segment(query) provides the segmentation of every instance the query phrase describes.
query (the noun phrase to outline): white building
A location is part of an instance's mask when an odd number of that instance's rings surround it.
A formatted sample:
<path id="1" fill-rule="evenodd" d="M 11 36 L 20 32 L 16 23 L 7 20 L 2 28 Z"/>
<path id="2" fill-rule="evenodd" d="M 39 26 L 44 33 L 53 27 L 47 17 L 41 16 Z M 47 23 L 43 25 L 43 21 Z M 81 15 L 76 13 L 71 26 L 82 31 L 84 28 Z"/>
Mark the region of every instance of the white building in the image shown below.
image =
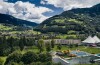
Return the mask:
<path id="1" fill-rule="evenodd" d="M 81 42 L 84 44 L 89 45 L 94 45 L 92 44 L 96 45 L 100 43 L 100 39 L 96 36 L 93 37 L 89 36 L 88 38 Z"/>
<path id="2" fill-rule="evenodd" d="M 95 43 L 100 43 L 100 39 L 96 36 L 93 37 L 93 38 L 95 41 Z"/>
<path id="3" fill-rule="evenodd" d="M 81 42 L 84 43 L 95 43 L 95 41 L 90 35 L 88 38 Z"/>
<path id="4" fill-rule="evenodd" d="M 56 44 L 60 44 L 64 45 L 71 44 L 80 44 L 81 42 L 81 40 L 79 39 L 54 39 L 55 43 Z M 45 43 L 50 42 L 51 42 L 51 38 L 50 40 L 44 40 Z"/>

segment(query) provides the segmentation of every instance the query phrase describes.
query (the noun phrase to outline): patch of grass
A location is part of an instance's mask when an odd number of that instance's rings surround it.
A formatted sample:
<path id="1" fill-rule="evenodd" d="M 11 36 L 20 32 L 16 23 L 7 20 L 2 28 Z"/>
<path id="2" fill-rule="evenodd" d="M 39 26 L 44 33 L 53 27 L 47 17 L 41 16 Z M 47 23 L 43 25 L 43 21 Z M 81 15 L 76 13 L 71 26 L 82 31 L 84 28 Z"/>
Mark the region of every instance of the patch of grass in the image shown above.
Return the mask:
<path id="1" fill-rule="evenodd" d="M 80 48 L 81 50 L 89 53 L 96 53 L 94 54 L 100 53 L 100 49 L 98 48 L 88 47 L 84 47 L 86 48 Z"/>
<path id="2" fill-rule="evenodd" d="M 69 19 L 68 21 L 70 22 L 74 22 L 80 24 L 84 23 L 75 19 Z"/>
<path id="3" fill-rule="evenodd" d="M 54 21 L 58 23 L 64 23 L 66 19 L 62 19 L 64 18 L 60 19 L 55 19 Z"/>
<path id="4" fill-rule="evenodd" d="M 97 54 L 100 53 L 100 49 L 99 48 L 87 47 L 82 46 L 70 48 L 67 46 L 62 46 L 61 52 L 62 51 L 67 50 L 71 50 L 72 51 L 78 49 L 81 51 L 88 52 L 89 53 L 93 53 Z M 52 50 L 57 51 L 57 49 L 58 51 L 57 46 Z"/>
<path id="5" fill-rule="evenodd" d="M 10 30 L 14 29 L 13 28 L 8 26 L 3 26 L 5 25 L 0 24 L 0 30 L 7 30 L 5 31 Z"/>
<path id="6" fill-rule="evenodd" d="M 98 48 L 88 47 L 82 46 L 76 47 L 74 46 L 73 48 L 69 48 L 69 46 L 62 46 L 61 52 L 62 51 L 71 50 L 72 51 L 78 49 L 81 51 L 88 52 L 89 53 L 93 53 L 97 54 L 100 53 L 100 49 Z M 38 48 L 34 46 L 30 47 L 29 47 L 25 49 L 21 52 L 23 54 L 27 52 L 27 51 L 31 51 L 37 53 L 39 52 Z M 58 51 L 57 46 L 56 44 L 55 48 L 52 49 L 52 51 Z M 43 53 L 46 53 L 46 50 L 44 46 L 44 50 Z"/>
<path id="7" fill-rule="evenodd" d="M 5 62 L 7 57 L 6 56 L 4 57 L 0 57 L 0 58 L 3 62 L 3 65 L 4 65 Z"/>
<path id="8" fill-rule="evenodd" d="M 29 51 L 30 51 L 37 53 L 40 51 L 38 49 L 24 49 L 21 53 L 23 54 Z"/>
<path id="9" fill-rule="evenodd" d="M 57 37 L 62 39 L 66 39 L 67 38 L 68 39 L 70 38 L 73 39 L 71 38 L 76 39 L 77 37 L 77 35 L 68 35 L 64 34 L 62 35 L 58 35 Z"/>
<path id="10" fill-rule="evenodd" d="M 100 65 L 100 64 L 96 63 L 92 64 L 76 64 L 79 65 Z"/>

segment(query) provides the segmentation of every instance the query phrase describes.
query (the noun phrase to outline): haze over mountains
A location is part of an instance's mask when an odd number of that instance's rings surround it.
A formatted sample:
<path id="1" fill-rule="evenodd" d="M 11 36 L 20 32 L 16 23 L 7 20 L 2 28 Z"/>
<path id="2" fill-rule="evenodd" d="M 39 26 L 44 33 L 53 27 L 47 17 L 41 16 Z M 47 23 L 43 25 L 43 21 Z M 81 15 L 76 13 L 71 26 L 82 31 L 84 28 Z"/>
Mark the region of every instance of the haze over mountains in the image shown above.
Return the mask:
<path id="1" fill-rule="evenodd" d="M 65 33 L 63 34 L 70 33 L 77 33 L 81 34 L 88 33 L 93 33 L 100 32 L 100 4 L 98 4 L 90 8 L 81 8 L 73 9 L 68 11 L 64 11 L 62 14 L 58 15 L 56 15 L 42 22 L 42 23 L 35 29 L 44 33 L 52 32 L 59 33 Z"/>

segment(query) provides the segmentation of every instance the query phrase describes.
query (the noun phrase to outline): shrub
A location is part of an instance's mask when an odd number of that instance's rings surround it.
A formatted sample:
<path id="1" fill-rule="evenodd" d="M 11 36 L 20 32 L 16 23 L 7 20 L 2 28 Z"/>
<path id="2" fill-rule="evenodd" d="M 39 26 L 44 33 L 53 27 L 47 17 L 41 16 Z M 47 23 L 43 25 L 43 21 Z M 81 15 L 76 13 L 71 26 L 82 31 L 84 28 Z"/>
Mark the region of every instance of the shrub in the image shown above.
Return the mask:
<path id="1" fill-rule="evenodd" d="M 13 62 L 18 63 L 21 61 L 22 56 L 23 55 L 17 52 L 15 52 L 11 54 L 7 57 L 5 64 L 6 65 Z"/>
<path id="2" fill-rule="evenodd" d="M 29 64 L 33 62 L 37 62 L 38 61 L 38 57 L 36 53 L 32 52 L 28 52 L 24 54 L 22 58 L 22 62 L 26 63 L 24 64 Z"/>

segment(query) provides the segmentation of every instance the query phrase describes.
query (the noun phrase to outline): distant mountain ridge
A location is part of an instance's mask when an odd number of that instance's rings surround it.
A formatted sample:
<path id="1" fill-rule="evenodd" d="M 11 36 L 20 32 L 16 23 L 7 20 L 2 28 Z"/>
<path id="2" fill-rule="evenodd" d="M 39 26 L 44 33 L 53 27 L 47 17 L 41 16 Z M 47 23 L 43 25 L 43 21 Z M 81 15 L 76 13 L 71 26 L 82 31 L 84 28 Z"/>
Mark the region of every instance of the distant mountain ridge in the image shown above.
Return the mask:
<path id="1" fill-rule="evenodd" d="M 0 13 L 0 23 L 10 24 L 15 25 L 20 25 L 18 26 L 22 25 L 33 26 L 37 26 L 39 24 L 32 22 L 28 21 L 19 19 L 12 16 L 11 15 L 3 14 Z"/>
<path id="2" fill-rule="evenodd" d="M 52 32 L 57 33 L 61 33 L 65 34 L 68 33 L 66 34 L 72 33 L 76 34 L 77 32 L 79 34 L 92 33 L 100 32 L 100 4 L 98 4 L 94 6 L 89 8 L 80 8 L 74 9 L 67 11 L 65 11 L 59 15 L 56 15 L 42 22 L 42 23 L 35 29 L 44 33 Z"/>

